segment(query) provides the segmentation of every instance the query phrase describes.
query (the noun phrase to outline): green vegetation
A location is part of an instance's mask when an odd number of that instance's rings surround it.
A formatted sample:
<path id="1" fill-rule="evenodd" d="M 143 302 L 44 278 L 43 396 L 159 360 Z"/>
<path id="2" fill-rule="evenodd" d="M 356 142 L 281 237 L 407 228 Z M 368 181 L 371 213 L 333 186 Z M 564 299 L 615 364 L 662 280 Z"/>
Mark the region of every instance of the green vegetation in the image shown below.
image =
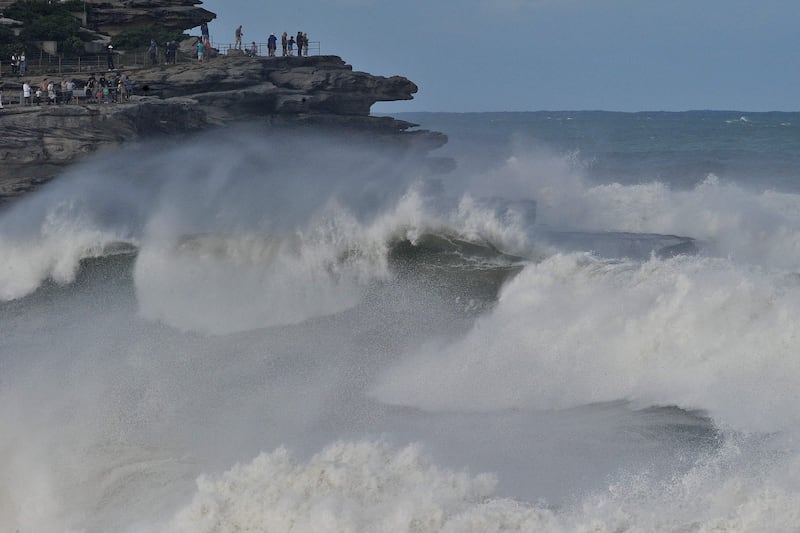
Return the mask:
<path id="1" fill-rule="evenodd" d="M 112 42 L 114 47 L 120 49 L 131 50 L 148 47 L 150 44 L 151 39 L 155 39 L 159 46 L 163 46 L 167 41 L 182 41 L 190 36 L 178 30 L 170 30 L 162 28 L 142 28 L 124 31 L 113 37 Z"/>
<path id="2" fill-rule="evenodd" d="M 13 53 L 24 49 L 31 50 L 29 43 L 40 41 L 55 41 L 59 43 L 59 51 L 66 56 L 76 56 L 84 54 L 84 44 L 80 34 L 80 23 L 78 17 L 84 10 L 84 0 L 73 0 L 51 3 L 32 0 L 20 0 L 5 9 L 5 16 L 19 21 L 24 24 L 21 34 L 17 37 L 7 27 L 0 27 L 0 57 L 7 58 Z M 115 48 L 132 50 L 148 47 L 152 38 L 161 46 L 168 41 L 181 41 L 188 37 L 184 32 L 152 27 L 125 31 L 113 38 L 112 43 Z"/>
<path id="3" fill-rule="evenodd" d="M 84 4 L 83 0 L 71 0 L 64 2 L 57 2 L 52 4 L 38 1 L 28 0 L 20 0 L 5 9 L 5 16 L 23 22 L 27 24 L 37 18 L 50 16 L 54 14 L 59 14 L 82 13 L 84 10 Z"/>
<path id="4" fill-rule="evenodd" d="M 22 0 L 14 3 L 5 10 L 5 16 L 22 22 L 24 26 L 19 38 L 11 38 L 11 42 L 5 43 L 0 35 L 0 39 L 5 46 L 15 49 L 23 49 L 26 43 L 33 41 L 55 41 L 61 43 L 62 52 L 71 55 L 79 55 L 83 53 L 83 42 L 79 37 L 80 23 L 74 14 L 83 12 L 85 3 L 81 0 L 72 0 L 65 2 L 50 3 L 27 0 Z"/>

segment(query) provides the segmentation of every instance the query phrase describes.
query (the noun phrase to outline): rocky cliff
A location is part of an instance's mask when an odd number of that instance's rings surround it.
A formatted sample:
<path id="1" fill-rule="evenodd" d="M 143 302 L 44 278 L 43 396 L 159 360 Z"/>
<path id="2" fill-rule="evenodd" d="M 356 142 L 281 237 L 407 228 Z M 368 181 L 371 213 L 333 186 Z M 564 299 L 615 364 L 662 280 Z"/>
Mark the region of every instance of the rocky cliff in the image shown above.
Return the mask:
<path id="1" fill-rule="evenodd" d="M 198 0 L 87 0 L 89 26 L 98 31 L 114 35 L 121 31 L 148 27 L 155 24 L 161 27 L 176 30 L 184 30 L 197 27 L 204 22 L 209 22 L 217 16 L 213 13 L 198 6 L 203 2 Z"/>
<path id="2" fill-rule="evenodd" d="M 153 25 L 174 30 L 184 30 L 197 27 L 202 23 L 212 21 L 217 15 L 198 6 L 203 2 L 199 0 L 85 0 L 87 16 L 86 25 L 92 29 L 105 34 L 114 35 L 122 31 L 153 26 Z M 9 7 L 17 0 L 0 0 L 0 12 Z"/>
<path id="3" fill-rule="evenodd" d="M 416 84 L 402 77 L 382 77 L 356 71 L 337 56 L 274 58 L 218 57 L 204 63 L 193 62 L 127 72 L 135 82 L 134 95 L 128 103 L 25 106 L 7 105 L 0 116 L 0 201 L 7 200 L 53 178 L 66 166 L 90 153 L 115 149 L 124 144 L 163 135 L 189 134 L 237 123 L 253 121 L 284 127 L 330 128 L 367 136 L 374 142 L 424 154 L 446 143 L 446 137 L 439 133 L 411 129 L 416 125 L 386 117 L 369 117 L 370 107 L 378 101 L 408 100 L 417 90 Z M 5 101 L 19 99 L 19 88 L 6 82 Z"/>

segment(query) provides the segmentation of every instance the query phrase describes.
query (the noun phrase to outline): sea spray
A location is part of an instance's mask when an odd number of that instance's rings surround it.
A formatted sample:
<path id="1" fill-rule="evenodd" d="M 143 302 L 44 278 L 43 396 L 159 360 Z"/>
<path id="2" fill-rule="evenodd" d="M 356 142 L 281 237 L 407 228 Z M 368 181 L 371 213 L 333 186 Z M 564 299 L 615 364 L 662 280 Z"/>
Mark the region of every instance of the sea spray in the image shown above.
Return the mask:
<path id="1" fill-rule="evenodd" d="M 222 136 L 95 159 L 15 204 L 0 214 L 0 240 L 7 246 L 14 300 L 0 303 L 0 473 L 11 482 L 0 490 L 0 527 L 12 531 L 159 531 L 207 526 L 214 507 L 221 527 L 273 520 L 259 502 L 277 501 L 295 523 L 398 530 L 418 525 L 452 531 L 563 531 L 792 530 L 798 521 L 796 421 L 797 213 L 797 187 L 767 188 L 760 168 L 770 159 L 754 155 L 747 181 L 697 164 L 680 179 L 668 180 L 655 163 L 665 156 L 680 170 L 686 151 L 668 155 L 682 135 L 641 137 L 635 150 L 609 136 L 608 154 L 569 147 L 563 153 L 521 146 L 497 165 L 461 165 L 449 176 L 433 176 L 411 162 L 321 137 L 282 139 L 227 130 Z M 579 114 L 563 124 L 597 141 L 602 117 Z M 697 244 L 671 257 L 657 251 L 686 241 Z M 595 170 L 602 165 L 620 175 L 597 183 Z M 109 257 L 119 242 L 128 242 L 130 254 Z M 322 467 L 335 475 L 320 487 L 315 484 Z M 479 131 L 492 126 L 477 117 L 467 117 Z M 597 254 L 592 245 L 598 235 L 608 244 Z M 769 170 L 794 160 L 786 153 Z M 702 149 L 697 160 L 718 157 Z"/>
<path id="2" fill-rule="evenodd" d="M 795 318 L 800 312 L 800 280 L 795 276 L 738 265 L 723 259 L 684 257 L 665 260 L 654 258 L 644 263 L 601 261 L 585 254 L 556 255 L 528 267 L 503 288 L 496 308 L 476 321 L 472 331 L 458 341 L 436 342 L 412 351 L 381 378 L 374 388 L 374 395 L 383 401 L 433 410 L 551 409 L 625 399 L 644 405 L 677 405 L 686 409 L 706 409 L 718 424 L 748 431 L 776 431 L 794 428 L 800 423 L 792 407 L 800 369 L 796 356 L 798 328 Z"/>

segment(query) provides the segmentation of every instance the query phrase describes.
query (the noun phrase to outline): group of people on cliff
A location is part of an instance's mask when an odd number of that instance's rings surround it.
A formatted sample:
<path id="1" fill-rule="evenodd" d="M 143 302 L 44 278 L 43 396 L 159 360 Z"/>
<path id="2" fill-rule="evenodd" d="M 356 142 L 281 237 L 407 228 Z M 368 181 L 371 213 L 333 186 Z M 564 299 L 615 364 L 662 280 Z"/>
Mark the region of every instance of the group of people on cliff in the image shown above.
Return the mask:
<path id="1" fill-rule="evenodd" d="M 30 81 L 26 80 L 22 86 L 22 106 L 41 105 L 43 102 L 49 105 L 66 104 L 72 101 L 75 89 L 75 85 L 74 80 L 65 78 L 60 82 L 47 78 L 43 78 L 39 85 L 32 85 Z"/>
<path id="2" fill-rule="evenodd" d="M 282 51 L 282 56 L 304 56 L 308 56 L 308 49 L 309 41 L 307 32 L 298 31 L 296 36 L 289 36 L 287 32 L 283 32 L 280 39 Z M 197 44 L 197 56 L 199 61 L 204 61 L 205 55 L 211 46 L 208 25 L 204 23 L 200 26 L 201 32 L 201 37 Z M 278 38 L 275 33 L 271 33 L 267 40 L 267 53 L 268 57 L 275 57 L 277 53 Z M 241 23 L 235 30 L 234 35 L 234 42 L 233 49 L 242 50 L 242 42 L 244 34 Z M 255 41 L 252 41 L 250 47 L 244 50 L 245 54 L 252 57 L 260 55 L 259 46 Z"/>
<path id="3" fill-rule="evenodd" d="M 43 105 L 54 105 L 76 103 L 77 97 L 76 84 L 74 79 L 66 78 L 60 81 L 45 78 L 37 85 L 33 85 L 29 79 L 23 82 L 21 89 L 21 102 L 22 106 Z M 133 84 L 129 77 L 123 72 L 108 78 L 102 75 L 98 79 L 93 72 L 84 84 L 83 95 L 88 103 L 119 103 L 129 99 L 133 88 Z M 2 102 L 0 98 L 0 108 L 2 108 Z"/>
<path id="4" fill-rule="evenodd" d="M 293 56 L 296 45 L 297 56 L 308 55 L 308 46 L 309 42 L 307 33 L 298 31 L 296 38 L 293 36 L 289 37 L 285 31 L 281 36 L 282 56 Z M 277 46 L 277 38 L 273 32 L 268 39 L 268 56 L 273 58 L 276 54 Z"/>
<path id="5" fill-rule="evenodd" d="M 283 32 L 281 38 L 282 56 L 294 56 L 296 48 L 297 56 L 308 55 L 308 46 L 309 42 L 307 33 L 298 31 L 296 36 L 288 36 L 287 32 Z M 268 57 L 275 57 L 277 49 L 277 38 L 275 34 L 271 33 L 267 40 Z"/>
<path id="6" fill-rule="evenodd" d="M 27 61 L 26 56 L 24 51 L 12 53 L 10 61 L 11 70 L 12 76 L 21 77 L 25 76 L 27 71 Z"/>
<path id="7" fill-rule="evenodd" d="M 101 75 L 98 80 L 93 72 L 90 77 L 85 81 L 84 90 L 85 96 L 90 103 L 121 103 L 129 100 L 133 90 L 133 83 L 126 73 L 116 73 L 113 78 Z"/>

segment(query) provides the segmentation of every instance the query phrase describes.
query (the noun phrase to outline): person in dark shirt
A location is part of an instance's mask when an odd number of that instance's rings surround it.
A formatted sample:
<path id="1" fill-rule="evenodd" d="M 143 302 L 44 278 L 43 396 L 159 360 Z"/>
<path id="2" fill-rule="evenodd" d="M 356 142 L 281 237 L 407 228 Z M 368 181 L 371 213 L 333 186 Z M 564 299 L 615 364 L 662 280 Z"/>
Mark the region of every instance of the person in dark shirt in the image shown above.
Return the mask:
<path id="1" fill-rule="evenodd" d="M 242 40 L 243 34 L 242 25 L 240 25 L 236 28 L 235 33 L 235 48 L 241 50 L 242 46 Z"/>
<path id="2" fill-rule="evenodd" d="M 158 46 L 155 40 L 151 39 L 150 47 L 149 48 L 149 52 L 151 63 L 151 65 L 155 65 L 157 64 L 157 60 Z"/>

